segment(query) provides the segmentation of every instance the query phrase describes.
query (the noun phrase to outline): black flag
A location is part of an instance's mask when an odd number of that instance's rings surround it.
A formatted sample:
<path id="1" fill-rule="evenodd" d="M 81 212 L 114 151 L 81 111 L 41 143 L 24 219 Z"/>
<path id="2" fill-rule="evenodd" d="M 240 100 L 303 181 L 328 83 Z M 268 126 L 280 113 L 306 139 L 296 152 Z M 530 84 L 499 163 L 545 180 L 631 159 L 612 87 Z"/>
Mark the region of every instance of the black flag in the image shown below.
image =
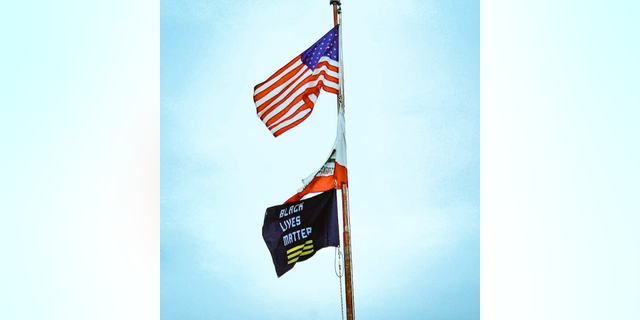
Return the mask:
<path id="1" fill-rule="evenodd" d="M 337 213 L 336 189 L 332 189 L 313 197 L 299 201 L 271 207 L 266 209 L 265 218 L 262 230 L 263 237 L 272 257 L 278 277 L 292 269 L 296 262 L 307 260 L 315 254 L 319 249 L 330 246 L 339 247 L 339 235 Z"/>

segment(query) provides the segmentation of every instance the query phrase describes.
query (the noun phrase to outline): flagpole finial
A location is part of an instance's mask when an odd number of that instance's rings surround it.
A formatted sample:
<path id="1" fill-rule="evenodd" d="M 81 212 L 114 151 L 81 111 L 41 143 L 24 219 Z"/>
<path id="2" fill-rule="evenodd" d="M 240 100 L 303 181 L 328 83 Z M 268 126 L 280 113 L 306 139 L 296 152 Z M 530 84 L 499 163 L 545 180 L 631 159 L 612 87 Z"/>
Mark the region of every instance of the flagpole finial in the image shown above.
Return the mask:
<path id="1" fill-rule="evenodd" d="M 334 25 L 338 25 L 339 21 L 338 19 L 338 15 L 341 14 L 341 4 L 340 0 L 330 0 L 330 5 L 334 6 L 333 7 Z"/>

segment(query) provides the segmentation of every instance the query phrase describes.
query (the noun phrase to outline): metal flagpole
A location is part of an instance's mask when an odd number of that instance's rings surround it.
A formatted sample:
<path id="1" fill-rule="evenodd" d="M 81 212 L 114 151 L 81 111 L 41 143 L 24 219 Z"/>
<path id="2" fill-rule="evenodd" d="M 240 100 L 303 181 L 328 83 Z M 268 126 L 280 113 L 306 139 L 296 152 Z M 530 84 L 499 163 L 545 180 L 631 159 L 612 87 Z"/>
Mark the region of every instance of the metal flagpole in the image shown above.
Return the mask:
<path id="1" fill-rule="evenodd" d="M 351 259 L 352 261 L 351 250 L 350 219 L 349 210 L 349 201 L 348 184 L 344 183 L 342 186 L 342 201 L 343 223 L 344 262 L 345 270 L 345 292 L 346 300 L 347 320 L 354 320 L 354 298 Z M 340 113 L 340 108 L 344 108 L 344 92 L 343 69 L 342 46 L 342 25 L 341 4 L 340 0 L 330 0 L 330 3 L 333 7 L 334 26 L 340 24 L 339 31 L 339 40 L 340 80 L 340 89 L 337 97 L 338 111 Z"/>

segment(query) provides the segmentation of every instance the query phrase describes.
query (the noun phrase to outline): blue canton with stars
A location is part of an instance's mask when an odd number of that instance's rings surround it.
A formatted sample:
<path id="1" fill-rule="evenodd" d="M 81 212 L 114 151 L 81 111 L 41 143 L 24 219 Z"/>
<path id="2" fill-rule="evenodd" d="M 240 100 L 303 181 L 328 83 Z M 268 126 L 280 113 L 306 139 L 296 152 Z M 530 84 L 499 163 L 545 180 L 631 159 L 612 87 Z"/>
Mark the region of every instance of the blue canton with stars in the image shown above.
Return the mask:
<path id="1" fill-rule="evenodd" d="M 339 61 L 338 56 L 339 56 L 338 47 L 338 25 L 337 25 L 319 40 L 308 49 L 302 53 L 301 58 L 302 62 L 308 67 L 313 71 L 317 65 L 319 60 L 324 56 L 328 56 L 331 60 Z"/>

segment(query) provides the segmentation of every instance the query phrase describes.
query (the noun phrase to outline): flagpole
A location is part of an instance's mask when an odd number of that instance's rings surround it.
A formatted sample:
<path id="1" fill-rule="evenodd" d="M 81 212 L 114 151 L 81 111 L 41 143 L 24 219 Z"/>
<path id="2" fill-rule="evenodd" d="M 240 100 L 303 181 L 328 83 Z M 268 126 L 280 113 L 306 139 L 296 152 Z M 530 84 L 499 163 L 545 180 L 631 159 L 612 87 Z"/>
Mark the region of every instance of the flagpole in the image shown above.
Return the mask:
<path id="1" fill-rule="evenodd" d="M 353 289 L 351 244 L 349 205 L 348 183 L 343 183 L 341 188 L 342 200 L 343 226 L 344 259 L 345 271 L 345 292 L 346 300 L 347 320 L 354 320 L 354 294 Z M 334 26 L 340 24 L 339 31 L 339 40 L 340 80 L 340 89 L 337 98 L 337 102 L 338 112 L 341 112 L 339 108 L 344 108 L 344 91 L 343 70 L 342 47 L 342 27 L 341 4 L 340 0 L 330 0 L 330 3 L 333 7 Z M 345 151 L 345 160 L 346 158 L 346 149 Z"/>

